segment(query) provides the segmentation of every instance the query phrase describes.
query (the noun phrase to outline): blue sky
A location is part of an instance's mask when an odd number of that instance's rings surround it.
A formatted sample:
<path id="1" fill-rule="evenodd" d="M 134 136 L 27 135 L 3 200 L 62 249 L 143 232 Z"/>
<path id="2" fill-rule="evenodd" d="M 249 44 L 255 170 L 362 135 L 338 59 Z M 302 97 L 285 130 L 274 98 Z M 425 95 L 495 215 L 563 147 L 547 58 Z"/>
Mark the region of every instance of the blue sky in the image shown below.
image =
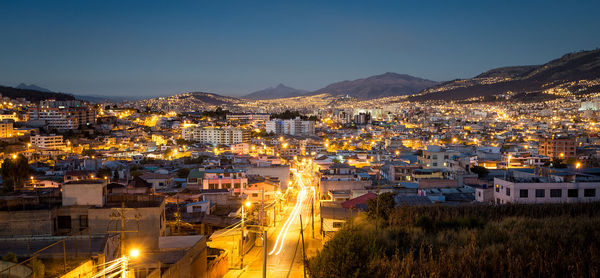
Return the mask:
<path id="1" fill-rule="evenodd" d="M 600 47 L 599 1 L 326 1 L 114 1 L 1 1 L 0 6 L 0 85 L 16 86 L 19 82 L 32 83 L 54 90 L 79 94 L 120 95 L 167 95 L 189 91 L 205 91 L 228 95 L 240 95 L 281 83 L 301 89 L 314 90 L 336 81 L 356 79 L 386 72 L 403 73 L 439 81 L 470 77 L 494 67 L 543 63 L 569 52 Z"/>

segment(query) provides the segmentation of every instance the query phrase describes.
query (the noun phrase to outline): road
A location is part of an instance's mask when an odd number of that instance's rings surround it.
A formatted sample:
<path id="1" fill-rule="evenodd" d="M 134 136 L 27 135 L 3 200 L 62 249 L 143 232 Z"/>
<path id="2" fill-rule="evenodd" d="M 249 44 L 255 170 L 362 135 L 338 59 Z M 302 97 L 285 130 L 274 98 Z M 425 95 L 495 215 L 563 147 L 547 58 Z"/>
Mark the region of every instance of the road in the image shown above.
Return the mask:
<path id="1" fill-rule="evenodd" d="M 302 240 L 300 224 L 300 216 L 301 214 L 304 228 L 304 243 L 307 257 L 313 256 L 321 245 L 317 215 L 315 215 L 315 239 L 312 238 L 311 208 L 311 204 L 314 194 L 312 186 L 308 186 L 310 180 L 307 173 L 300 171 L 295 174 L 296 196 L 296 200 L 287 205 L 281 221 L 276 226 L 268 230 L 267 253 L 267 277 L 304 277 Z M 229 272 L 225 277 L 262 277 L 263 269 L 263 246 L 256 246 L 245 255 L 244 260 L 247 265 L 241 270 L 234 270 Z"/>

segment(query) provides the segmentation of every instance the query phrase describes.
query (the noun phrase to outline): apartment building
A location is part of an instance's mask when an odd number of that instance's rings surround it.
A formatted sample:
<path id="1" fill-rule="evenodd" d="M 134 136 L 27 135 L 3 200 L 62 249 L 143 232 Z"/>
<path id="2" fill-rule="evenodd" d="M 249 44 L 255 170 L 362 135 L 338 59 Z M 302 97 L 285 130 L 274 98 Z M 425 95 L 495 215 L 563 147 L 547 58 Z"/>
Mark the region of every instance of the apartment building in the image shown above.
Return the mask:
<path id="1" fill-rule="evenodd" d="M 266 133 L 283 134 L 299 136 L 310 136 L 315 134 L 315 121 L 305 121 L 298 118 L 286 120 L 276 119 L 266 122 Z"/>
<path id="2" fill-rule="evenodd" d="M 30 136 L 30 142 L 33 147 L 35 147 L 45 149 L 62 149 L 66 146 L 63 141 L 63 136 L 61 135 L 49 135 L 45 136 L 41 135 Z"/>
<path id="3" fill-rule="evenodd" d="M 0 121 L 0 138 L 8 138 L 14 136 L 13 126 L 13 122 L 10 120 L 4 120 Z"/>
<path id="4" fill-rule="evenodd" d="M 246 143 L 250 142 L 250 132 L 240 128 L 236 128 L 228 127 L 224 128 L 204 127 L 193 126 L 182 129 L 182 138 L 186 140 L 212 144 L 215 145 L 223 144 L 226 145 L 232 145 L 242 143 Z"/>
<path id="5" fill-rule="evenodd" d="M 45 100 L 46 101 L 41 101 L 39 105 L 33 108 L 28 111 L 30 121 L 43 121 L 49 129 L 59 129 L 63 130 L 76 129 L 82 126 L 92 125 L 95 124 L 96 118 L 95 111 L 82 102 L 73 100 L 67 101 Z"/>
<path id="6" fill-rule="evenodd" d="M 198 169 L 192 169 L 188 175 L 186 188 L 193 190 L 203 190 L 226 189 L 236 194 L 241 194 L 248 185 L 248 181 L 246 171 L 243 169 L 205 169 L 202 168 Z"/>
<path id="7" fill-rule="evenodd" d="M 553 137 L 547 138 L 542 137 L 539 140 L 538 154 L 554 158 L 571 158 L 576 156 L 576 139 L 572 137 L 551 136 Z"/>
<path id="8" fill-rule="evenodd" d="M 461 154 L 457 151 L 452 150 L 448 149 L 445 149 L 439 146 L 430 145 L 423 151 L 423 155 L 418 158 L 420 164 L 425 168 L 435 168 L 450 169 L 449 161 Z"/>
<path id="9" fill-rule="evenodd" d="M 226 118 L 229 122 L 230 121 L 251 122 L 253 123 L 258 122 L 266 122 L 270 120 L 270 114 L 264 113 L 237 113 L 233 114 L 228 114 L 227 113 Z"/>

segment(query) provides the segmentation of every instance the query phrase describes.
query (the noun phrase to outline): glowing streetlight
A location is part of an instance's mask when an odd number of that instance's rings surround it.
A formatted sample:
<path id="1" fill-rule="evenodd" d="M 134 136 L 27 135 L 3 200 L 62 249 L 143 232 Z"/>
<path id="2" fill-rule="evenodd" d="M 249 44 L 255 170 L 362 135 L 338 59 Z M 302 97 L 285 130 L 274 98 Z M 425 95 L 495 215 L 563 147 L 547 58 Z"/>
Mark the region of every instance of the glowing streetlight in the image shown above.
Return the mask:
<path id="1" fill-rule="evenodd" d="M 138 249 L 131 249 L 129 253 L 129 255 L 131 258 L 135 258 L 139 257 L 140 253 L 140 250 Z"/>
<path id="2" fill-rule="evenodd" d="M 561 152 L 559 155 L 562 159 L 564 157 L 564 153 Z"/>
<path id="3" fill-rule="evenodd" d="M 581 167 L 581 163 L 579 162 L 577 162 L 575 166 L 577 170 L 578 169 Z"/>

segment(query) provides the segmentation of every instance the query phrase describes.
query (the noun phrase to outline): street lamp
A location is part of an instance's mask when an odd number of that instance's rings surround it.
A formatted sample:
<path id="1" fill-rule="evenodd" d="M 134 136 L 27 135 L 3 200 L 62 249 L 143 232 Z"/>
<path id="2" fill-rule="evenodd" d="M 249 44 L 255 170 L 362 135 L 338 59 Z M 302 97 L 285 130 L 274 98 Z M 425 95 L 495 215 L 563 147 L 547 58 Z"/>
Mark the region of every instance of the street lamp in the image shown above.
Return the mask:
<path id="1" fill-rule="evenodd" d="M 133 248 L 135 249 L 131 249 L 129 253 L 129 255 L 131 258 L 135 258 L 139 257 L 140 253 L 140 250 L 138 249 Z"/>

